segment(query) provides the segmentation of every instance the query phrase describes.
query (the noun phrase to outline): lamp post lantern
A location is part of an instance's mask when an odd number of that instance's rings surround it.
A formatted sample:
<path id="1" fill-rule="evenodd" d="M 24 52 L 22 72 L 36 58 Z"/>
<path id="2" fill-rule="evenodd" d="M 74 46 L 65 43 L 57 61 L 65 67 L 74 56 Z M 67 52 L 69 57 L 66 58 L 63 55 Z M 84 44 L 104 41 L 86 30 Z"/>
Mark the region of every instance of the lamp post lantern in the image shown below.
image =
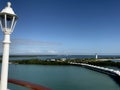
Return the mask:
<path id="1" fill-rule="evenodd" d="M 6 7 L 0 12 L 0 22 L 1 28 L 4 34 L 3 47 L 3 54 L 2 61 L 1 76 L 1 81 L 0 90 L 7 90 L 8 75 L 8 66 L 9 62 L 8 64 L 9 60 L 9 46 L 11 42 L 10 39 L 10 35 L 13 31 L 17 20 L 17 16 L 16 15 L 11 7 L 11 3 L 9 2 L 8 2 Z"/>

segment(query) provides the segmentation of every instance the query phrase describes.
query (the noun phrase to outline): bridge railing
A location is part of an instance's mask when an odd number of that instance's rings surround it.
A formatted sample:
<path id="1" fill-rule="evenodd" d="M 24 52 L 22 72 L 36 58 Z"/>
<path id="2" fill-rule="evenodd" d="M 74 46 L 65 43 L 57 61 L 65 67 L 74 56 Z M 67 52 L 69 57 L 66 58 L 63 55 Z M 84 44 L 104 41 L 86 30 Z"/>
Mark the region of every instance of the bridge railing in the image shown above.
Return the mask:
<path id="1" fill-rule="evenodd" d="M 11 83 L 22 86 L 29 88 L 33 90 L 52 90 L 48 88 L 37 84 L 35 84 L 28 82 L 14 79 L 8 79 L 8 82 Z"/>

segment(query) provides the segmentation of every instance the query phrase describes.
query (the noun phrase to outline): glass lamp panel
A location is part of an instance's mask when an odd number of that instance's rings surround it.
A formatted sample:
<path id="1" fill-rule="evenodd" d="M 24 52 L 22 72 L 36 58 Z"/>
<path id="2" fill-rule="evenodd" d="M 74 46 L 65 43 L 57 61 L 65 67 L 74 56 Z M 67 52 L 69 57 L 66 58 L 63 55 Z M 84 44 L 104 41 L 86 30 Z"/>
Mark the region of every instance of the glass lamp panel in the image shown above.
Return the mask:
<path id="1" fill-rule="evenodd" d="M 17 19 L 14 15 L 11 27 L 11 31 L 12 33 L 14 29 L 17 21 Z"/>
<path id="2" fill-rule="evenodd" d="M 0 15 L 0 19 L 2 27 L 1 25 L 1 27 L 4 28 L 5 28 L 5 19 L 4 15 Z"/>
<path id="3" fill-rule="evenodd" d="M 7 25 L 6 29 L 7 27 L 10 31 L 11 28 L 12 22 L 14 23 L 13 21 L 13 17 L 9 15 L 7 15 L 6 19 Z"/>

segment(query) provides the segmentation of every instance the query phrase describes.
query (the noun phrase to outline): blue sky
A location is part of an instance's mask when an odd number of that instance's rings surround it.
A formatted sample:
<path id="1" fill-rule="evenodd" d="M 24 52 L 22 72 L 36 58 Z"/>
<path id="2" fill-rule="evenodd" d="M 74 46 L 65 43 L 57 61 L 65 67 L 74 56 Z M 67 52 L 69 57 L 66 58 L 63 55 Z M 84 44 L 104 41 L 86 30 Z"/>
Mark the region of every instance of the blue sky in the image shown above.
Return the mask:
<path id="1" fill-rule="evenodd" d="M 16 26 L 14 31 L 11 36 L 11 49 L 10 53 L 13 54 L 60 54 L 58 55 L 65 54 L 92 54 L 96 53 L 103 54 L 120 54 L 120 0 L 31 0 L 27 1 L 23 0 L 0 0 L 0 8 L 1 10 L 5 7 L 7 2 L 9 1 L 12 3 L 12 7 L 17 15 L 18 15 L 19 19 Z M 3 38 L 3 34 L 4 33 L 0 32 L 0 39 L 2 42 Z M 2 52 L 2 43 L 0 46 L 0 52 Z"/>

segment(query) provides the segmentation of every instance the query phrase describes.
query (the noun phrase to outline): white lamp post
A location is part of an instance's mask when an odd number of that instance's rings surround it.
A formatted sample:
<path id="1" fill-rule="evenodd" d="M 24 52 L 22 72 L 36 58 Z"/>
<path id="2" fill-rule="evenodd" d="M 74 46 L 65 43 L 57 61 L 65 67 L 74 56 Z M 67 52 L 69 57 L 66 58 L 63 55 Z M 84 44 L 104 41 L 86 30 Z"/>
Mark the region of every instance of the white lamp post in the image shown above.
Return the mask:
<path id="1" fill-rule="evenodd" d="M 13 31 L 16 23 L 17 17 L 12 8 L 11 9 L 11 4 L 9 1 L 7 4 L 7 8 L 6 6 L 0 13 L 0 22 L 1 28 L 4 34 L 3 47 L 3 54 L 2 61 L 1 76 L 1 84 L 0 88 L 2 88 L 0 90 L 7 90 L 8 75 L 8 69 L 9 55 L 9 46 L 11 42 L 10 41 L 10 35 Z"/>

